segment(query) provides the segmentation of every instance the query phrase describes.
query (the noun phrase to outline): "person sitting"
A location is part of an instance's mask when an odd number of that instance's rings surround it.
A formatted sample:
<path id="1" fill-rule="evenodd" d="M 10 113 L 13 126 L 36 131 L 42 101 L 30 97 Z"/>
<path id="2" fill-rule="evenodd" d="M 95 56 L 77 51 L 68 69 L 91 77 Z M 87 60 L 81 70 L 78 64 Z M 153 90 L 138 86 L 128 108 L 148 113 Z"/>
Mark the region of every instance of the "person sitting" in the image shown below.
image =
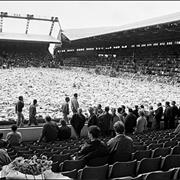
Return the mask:
<path id="1" fill-rule="evenodd" d="M 45 119 L 46 123 L 44 125 L 42 130 L 42 134 L 39 140 L 40 143 L 42 141 L 47 142 L 51 142 L 57 140 L 58 135 L 59 131 L 59 128 L 55 122 L 53 122 L 50 116 L 46 116 Z"/>
<path id="2" fill-rule="evenodd" d="M 136 128 L 135 133 L 143 133 L 147 128 L 147 121 L 145 117 L 144 111 L 141 111 L 140 109 L 139 114 L 139 118 L 137 120 Z"/>
<path id="3" fill-rule="evenodd" d="M 126 161 L 130 160 L 131 156 L 131 154 L 133 151 L 133 141 L 130 137 L 125 135 L 124 133 L 125 127 L 124 129 L 124 124 L 121 122 L 119 121 L 115 123 L 113 127 L 114 127 L 115 132 L 116 136 L 115 137 L 110 139 L 107 143 L 107 144 L 109 151 L 109 162 L 112 163 L 116 162 L 117 161 Z"/>
<path id="4" fill-rule="evenodd" d="M 85 143 L 81 148 L 81 149 L 78 153 L 76 159 L 83 160 L 84 160 L 86 164 L 87 162 L 88 164 L 89 160 L 94 159 L 99 157 L 103 157 L 107 156 L 109 152 L 108 149 L 107 145 L 103 142 L 99 140 L 100 132 L 100 128 L 97 126 L 93 125 L 88 128 L 88 136 L 90 141 L 85 142 Z"/>
<path id="5" fill-rule="evenodd" d="M 22 140 L 22 136 L 20 132 L 17 132 L 17 125 L 12 125 L 11 129 L 12 131 L 13 132 L 9 132 L 6 137 L 7 142 L 9 146 L 15 146 L 20 144 Z"/>
<path id="6" fill-rule="evenodd" d="M 7 142 L 4 138 L 3 140 L 3 133 L 0 133 L 0 148 L 6 148 L 7 146 Z"/>
<path id="7" fill-rule="evenodd" d="M 134 127 L 135 129 L 137 117 L 133 114 L 133 110 L 130 108 L 127 110 L 129 111 L 127 116 L 125 118 L 125 133 L 133 133 L 134 131 Z"/>
<path id="8" fill-rule="evenodd" d="M 78 113 L 74 113 L 70 122 L 74 129 L 78 137 L 80 137 L 81 129 L 82 129 L 84 125 L 86 120 L 84 115 L 82 114 L 82 110 L 80 107 L 78 110 Z"/>
<path id="9" fill-rule="evenodd" d="M 66 140 L 70 138 L 71 136 L 71 128 L 67 126 L 66 121 L 62 120 L 61 123 L 61 127 L 59 129 L 58 137 L 60 141 Z"/>

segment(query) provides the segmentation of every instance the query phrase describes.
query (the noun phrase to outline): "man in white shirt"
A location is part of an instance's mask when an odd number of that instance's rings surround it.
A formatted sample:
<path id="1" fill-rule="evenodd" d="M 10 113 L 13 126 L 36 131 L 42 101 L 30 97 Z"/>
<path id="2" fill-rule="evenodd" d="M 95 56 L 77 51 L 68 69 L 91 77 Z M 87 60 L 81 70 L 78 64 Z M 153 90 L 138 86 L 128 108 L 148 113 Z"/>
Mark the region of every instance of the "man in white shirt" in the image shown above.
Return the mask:
<path id="1" fill-rule="evenodd" d="M 78 97 L 77 93 L 75 93 L 73 98 L 71 100 L 71 107 L 73 114 L 77 113 L 78 112 L 79 104 L 77 98 Z"/>

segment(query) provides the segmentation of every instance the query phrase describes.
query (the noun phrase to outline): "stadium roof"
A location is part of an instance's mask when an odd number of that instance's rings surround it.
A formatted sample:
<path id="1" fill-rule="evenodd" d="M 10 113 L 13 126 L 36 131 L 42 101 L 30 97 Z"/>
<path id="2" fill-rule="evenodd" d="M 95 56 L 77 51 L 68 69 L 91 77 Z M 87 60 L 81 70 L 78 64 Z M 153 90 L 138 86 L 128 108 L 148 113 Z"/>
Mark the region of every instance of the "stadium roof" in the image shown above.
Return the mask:
<path id="1" fill-rule="evenodd" d="M 60 42 L 61 41 L 51 36 L 47 35 L 41 35 L 27 34 L 23 34 L 11 33 L 7 33 L 1 32 L 0 35 L 0 41 L 4 40 L 11 41 L 22 41 L 37 42 L 51 43 L 55 43 L 59 44 Z"/>
<path id="2" fill-rule="evenodd" d="M 62 42 L 64 38 L 66 41 L 64 42 L 65 46 L 70 46 L 77 45 L 80 43 L 83 44 L 86 40 L 86 45 L 87 43 L 94 44 L 98 45 L 96 44 L 108 43 L 108 41 L 114 42 L 126 41 L 131 41 L 140 40 L 141 37 L 142 41 L 147 35 L 147 38 L 152 39 L 151 35 L 154 38 L 159 38 L 163 31 L 164 35 L 162 36 L 168 36 L 173 34 L 171 33 L 174 33 L 179 36 L 178 30 L 177 28 L 175 32 L 169 32 L 174 30 L 172 28 L 177 27 L 175 28 L 180 27 L 180 12 L 176 13 L 164 16 L 141 21 L 134 23 L 121 26 L 110 27 L 92 28 L 78 29 L 74 29 L 64 30 L 62 34 Z M 67 40 L 68 39 L 72 42 L 68 45 Z M 170 27 L 172 22 L 173 23 L 172 27 Z"/>

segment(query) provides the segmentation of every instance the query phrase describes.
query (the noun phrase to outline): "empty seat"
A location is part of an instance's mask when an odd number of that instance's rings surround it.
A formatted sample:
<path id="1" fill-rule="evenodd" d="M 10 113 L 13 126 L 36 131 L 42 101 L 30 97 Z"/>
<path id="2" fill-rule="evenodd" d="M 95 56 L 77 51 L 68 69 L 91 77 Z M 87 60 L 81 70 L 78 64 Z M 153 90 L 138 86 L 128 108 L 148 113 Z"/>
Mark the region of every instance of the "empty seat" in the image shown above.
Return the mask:
<path id="1" fill-rule="evenodd" d="M 133 145 L 133 150 L 134 152 L 140 150 L 146 150 L 147 146 L 145 145 Z"/>
<path id="2" fill-rule="evenodd" d="M 152 156 L 153 158 L 161 156 L 164 157 L 170 154 L 171 150 L 171 148 L 169 147 L 165 148 L 157 148 L 153 151 Z"/>
<path id="3" fill-rule="evenodd" d="M 165 157 L 163 161 L 162 168 L 163 171 L 167 171 L 172 168 L 180 167 L 180 155 L 169 155 Z"/>
<path id="4" fill-rule="evenodd" d="M 147 149 L 148 149 L 151 150 L 149 149 L 153 150 L 157 148 L 163 147 L 163 143 L 153 143 L 149 145 Z"/>
<path id="5" fill-rule="evenodd" d="M 145 145 L 147 145 L 147 146 L 153 143 L 155 143 L 153 144 L 157 143 L 157 140 L 147 140 L 146 142 L 145 140 Z"/>
<path id="6" fill-rule="evenodd" d="M 65 160 L 64 162 L 60 164 L 60 170 L 63 171 L 71 171 L 75 169 L 80 170 L 78 169 L 82 169 L 85 165 L 84 161 L 82 160 Z"/>
<path id="7" fill-rule="evenodd" d="M 161 139 L 157 142 L 160 143 L 164 143 L 170 141 L 170 138 L 165 138 L 167 139 Z"/>
<path id="8" fill-rule="evenodd" d="M 91 167 L 86 166 L 86 167 L 78 171 L 78 176 L 79 180 L 103 180 L 107 179 L 108 175 L 108 173 L 109 165 L 107 164 L 103 166 Z"/>
<path id="9" fill-rule="evenodd" d="M 141 174 L 146 173 L 153 171 L 157 171 L 160 170 L 161 166 L 161 157 L 156 157 L 158 158 L 145 158 L 140 161 L 137 168 L 137 174 Z"/>
<path id="10" fill-rule="evenodd" d="M 145 177 L 144 180 L 172 180 L 172 178 L 174 174 L 174 170 L 173 169 L 165 172 L 160 171 L 152 172 L 148 173 Z"/>
<path id="11" fill-rule="evenodd" d="M 172 148 L 172 150 L 171 154 L 180 154 L 180 146 L 176 146 Z"/>
<path id="12" fill-rule="evenodd" d="M 116 162 L 115 165 L 114 163 L 110 169 L 109 174 L 109 178 L 116 178 L 120 177 L 129 176 L 134 177 L 136 174 L 137 161 L 135 159 L 134 161 L 124 162 Z"/>
<path id="13" fill-rule="evenodd" d="M 133 159 L 135 159 L 139 161 L 140 160 L 144 158 L 150 158 L 152 153 L 152 150 L 143 150 L 145 151 L 141 150 L 143 151 L 137 151 L 134 153 L 133 154 Z"/>
<path id="14" fill-rule="evenodd" d="M 164 147 L 173 147 L 177 145 L 178 143 L 178 141 L 169 141 L 164 143 Z"/>

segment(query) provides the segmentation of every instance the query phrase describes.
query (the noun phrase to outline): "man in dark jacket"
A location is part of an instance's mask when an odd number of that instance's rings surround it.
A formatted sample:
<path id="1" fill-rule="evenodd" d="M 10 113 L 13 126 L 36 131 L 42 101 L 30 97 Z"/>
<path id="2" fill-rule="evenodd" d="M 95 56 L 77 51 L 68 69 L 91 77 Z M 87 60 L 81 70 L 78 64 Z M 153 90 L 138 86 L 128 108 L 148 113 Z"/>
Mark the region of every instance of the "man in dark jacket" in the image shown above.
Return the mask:
<path id="1" fill-rule="evenodd" d="M 164 129 L 169 129 L 170 127 L 170 123 L 172 116 L 171 115 L 171 111 L 170 102 L 166 101 L 168 102 L 165 102 L 164 118 Z"/>
<path id="2" fill-rule="evenodd" d="M 60 141 L 66 140 L 70 138 L 71 136 L 71 128 L 66 125 L 66 121 L 62 120 L 61 123 L 61 127 L 59 129 L 58 137 Z"/>
<path id="3" fill-rule="evenodd" d="M 128 110 L 128 113 L 126 117 L 125 118 L 125 133 L 133 133 L 134 131 L 134 127 L 135 129 L 137 117 L 133 114 L 133 111 L 130 107 Z"/>
<path id="4" fill-rule="evenodd" d="M 52 121 L 50 116 L 46 116 L 45 121 L 46 119 L 46 122 L 43 127 L 42 134 L 40 138 L 39 142 L 43 141 L 46 142 L 51 142 L 57 140 L 59 131 L 59 128 L 56 123 Z"/>
<path id="5" fill-rule="evenodd" d="M 94 110 L 91 106 L 88 110 L 89 110 L 90 115 L 88 119 L 88 127 L 94 125 L 98 125 L 98 119 L 96 115 L 94 114 Z"/>
<path id="6" fill-rule="evenodd" d="M 82 110 L 80 107 L 78 110 L 78 113 L 74 113 L 72 117 L 70 123 L 71 121 L 71 124 L 76 132 L 77 136 L 80 137 L 81 129 L 82 129 L 84 125 L 86 120 L 84 115 L 82 114 Z"/>
<path id="7" fill-rule="evenodd" d="M 88 141 L 82 146 L 80 151 L 78 153 L 78 157 L 77 155 L 76 159 L 83 159 L 86 163 L 90 160 L 99 157 L 103 157 L 108 155 L 108 149 L 107 145 L 103 142 L 99 140 L 100 132 L 100 128 L 97 126 L 90 126 L 88 129 L 88 136 L 90 140 L 91 141 Z"/>
<path id="8" fill-rule="evenodd" d="M 29 112 L 29 124 L 28 124 L 30 127 L 31 123 L 35 123 L 33 124 L 38 125 L 36 117 L 36 110 L 37 100 L 35 99 L 34 98 L 33 103 L 34 104 L 30 105 Z"/>
<path id="9" fill-rule="evenodd" d="M 176 103 L 177 102 L 173 101 L 171 103 L 172 106 L 170 107 L 171 115 L 171 119 L 169 125 L 170 129 L 174 129 L 175 127 L 175 121 L 177 117 L 179 112 L 178 111 L 178 106 L 177 108 Z"/>
<path id="10" fill-rule="evenodd" d="M 101 115 L 99 118 L 99 126 L 101 130 L 102 136 L 106 136 L 110 135 L 110 124 L 113 120 L 113 118 L 111 114 L 109 114 L 109 107 L 105 107 L 105 114 Z"/>
<path id="11" fill-rule="evenodd" d="M 156 125 L 156 129 L 159 130 L 160 128 L 160 121 L 162 120 L 163 112 L 163 108 L 161 103 L 158 103 L 157 106 L 158 107 L 155 111 L 155 117 Z"/>
<path id="12" fill-rule="evenodd" d="M 23 97 L 24 96 L 19 96 L 19 100 L 16 105 L 15 107 L 15 111 L 17 115 L 17 126 L 20 127 L 24 125 L 24 116 L 22 112 L 24 106 Z"/>

